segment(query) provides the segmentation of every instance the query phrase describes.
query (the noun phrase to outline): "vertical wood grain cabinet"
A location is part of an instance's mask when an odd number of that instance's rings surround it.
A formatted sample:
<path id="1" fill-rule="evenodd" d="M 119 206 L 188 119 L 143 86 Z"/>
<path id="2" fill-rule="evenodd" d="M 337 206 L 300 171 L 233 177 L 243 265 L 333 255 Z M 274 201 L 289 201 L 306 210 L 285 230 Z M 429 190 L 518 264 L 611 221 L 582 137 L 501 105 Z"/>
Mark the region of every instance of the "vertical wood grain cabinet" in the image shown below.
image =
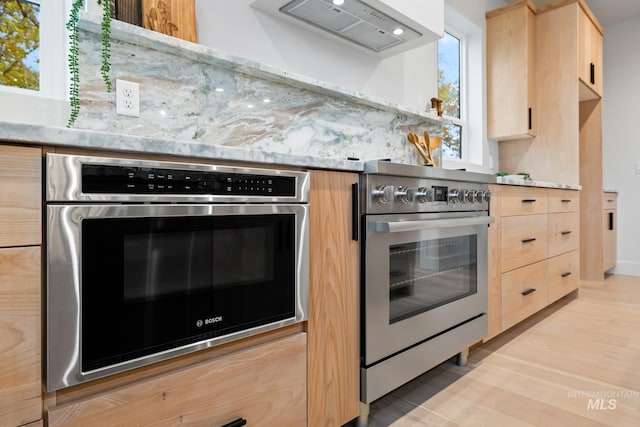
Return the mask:
<path id="1" fill-rule="evenodd" d="M 486 339 L 490 339 L 540 310 L 556 300 L 578 288 L 579 284 L 579 242 L 580 238 L 579 215 L 579 191 L 521 186 L 491 185 L 492 201 L 489 212 L 497 219 L 490 240 L 489 271 L 489 332 Z"/>
<path id="2" fill-rule="evenodd" d="M 581 100 L 594 99 L 602 96 L 603 88 L 603 32 L 599 25 L 586 9 L 580 8 L 578 20 L 579 34 L 579 78 L 582 84 L 593 92 L 591 95 L 588 91 L 581 90 Z"/>
<path id="3" fill-rule="evenodd" d="M 522 0 L 487 13 L 486 18 L 487 44 L 487 91 L 489 100 L 488 107 L 488 136 L 493 139 L 504 140 L 530 137 L 536 135 L 536 43 L 535 6 L 531 0 Z"/>
<path id="4" fill-rule="evenodd" d="M 617 193 L 613 192 L 603 192 L 603 199 L 603 271 L 607 271 L 615 267 L 617 256 Z"/>
<path id="5" fill-rule="evenodd" d="M 310 308 L 308 326 L 309 341 L 308 352 L 308 382 L 309 386 L 308 409 L 308 426 L 313 427 L 333 427 L 340 426 L 357 417 L 359 412 L 359 244 L 352 238 L 352 215 L 358 215 L 352 211 L 352 185 L 358 182 L 358 174 L 326 171 L 311 171 L 310 224 Z"/>
<path id="6" fill-rule="evenodd" d="M 41 149 L 0 144 L 0 425 L 12 427 L 37 422 L 42 416 L 41 371 L 41 230 Z"/>

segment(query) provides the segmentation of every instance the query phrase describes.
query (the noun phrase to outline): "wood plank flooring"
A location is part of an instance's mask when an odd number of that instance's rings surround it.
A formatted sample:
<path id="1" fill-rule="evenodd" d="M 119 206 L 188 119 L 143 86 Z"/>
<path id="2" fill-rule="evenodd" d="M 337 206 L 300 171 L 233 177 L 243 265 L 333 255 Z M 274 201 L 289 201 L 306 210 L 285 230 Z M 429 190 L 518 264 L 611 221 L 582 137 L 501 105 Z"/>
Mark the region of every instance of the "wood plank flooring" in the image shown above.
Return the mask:
<path id="1" fill-rule="evenodd" d="M 570 295 L 490 341 L 470 351 L 468 367 L 459 367 L 450 361 L 437 367 L 372 404 L 369 420 L 370 427 L 389 426 L 403 427 L 414 426 L 581 426 L 640 426 L 640 278 L 614 275 L 601 282 L 582 282 L 579 295 Z"/>

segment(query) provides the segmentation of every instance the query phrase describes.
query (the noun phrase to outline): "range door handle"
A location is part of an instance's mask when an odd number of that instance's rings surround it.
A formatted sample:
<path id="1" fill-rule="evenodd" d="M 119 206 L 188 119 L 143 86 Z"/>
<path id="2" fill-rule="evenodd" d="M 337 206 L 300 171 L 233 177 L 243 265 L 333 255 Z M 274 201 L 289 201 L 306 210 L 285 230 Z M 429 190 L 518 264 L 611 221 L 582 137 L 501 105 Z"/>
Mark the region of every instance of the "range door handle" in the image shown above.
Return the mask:
<path id="1" fill-rule="evenodd" d="M 483 216 L 481 217 L 446 219 L 423 220 L 409 221 L 400 221 L 378 222 L 373 222 L 369 223 L 369 230 L 376 232 L 393 233 L 398 232 L 415 231 L 469 226 L 484 225 L 488 225 L 495 222 L 495 218 L 491 216 Z"/>

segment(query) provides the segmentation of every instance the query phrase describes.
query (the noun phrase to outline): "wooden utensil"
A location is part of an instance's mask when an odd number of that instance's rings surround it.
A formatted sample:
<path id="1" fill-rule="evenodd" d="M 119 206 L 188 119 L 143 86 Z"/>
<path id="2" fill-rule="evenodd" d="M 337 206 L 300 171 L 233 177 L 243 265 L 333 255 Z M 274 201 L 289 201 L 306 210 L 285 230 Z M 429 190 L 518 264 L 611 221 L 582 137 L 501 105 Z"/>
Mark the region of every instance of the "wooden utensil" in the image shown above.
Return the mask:
<path id="1" fill-rule="evenodd" d="M 420 143 L 419 137 L 415 134 L 410 132 L 407 136 L 407 137 L 410 143 L 414 145 L 425 162 L 425 164 L 432 164 L 429 154 L 428 154 Z"/>

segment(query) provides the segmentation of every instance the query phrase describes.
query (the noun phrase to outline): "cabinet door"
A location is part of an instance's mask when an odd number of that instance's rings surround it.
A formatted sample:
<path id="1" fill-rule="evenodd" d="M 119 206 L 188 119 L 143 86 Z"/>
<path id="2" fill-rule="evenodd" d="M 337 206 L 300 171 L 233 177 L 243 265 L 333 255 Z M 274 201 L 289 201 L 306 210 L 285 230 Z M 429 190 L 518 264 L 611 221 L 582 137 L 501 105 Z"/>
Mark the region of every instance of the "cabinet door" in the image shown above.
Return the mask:
<path id="1" fill-rule="evenodd" d="M 602 97 L 603 89 L 603 49 L 602 47 L 603 39 L 602 35 L 596 25 L 582 8 L 579 8 L 579 78 L 583 85 L 589 88 L 593 91 L 594 95 L 590 96 L 581 91 L 580 101 Z"/>
<path id="2" fill-rule="evenodd" d="M 547 260 L 542 261 L 502 274 L 502 328 L 505 330 L 542 309 L 547 305 L 548 297 Z"/>
<path id="3" fill-rule="evenodd" d="M 310 427 L 321 426 L 341 426 L 359 415 L 359 271 L 358 242 L 353 239 L 353 217 L 358 212 L 352 212 L 353 200 L 352 185 L 358 182 L 358 174 L 321 171 L 311 171 L 310 221 L 310 297 L 308 326 L 309 342 L 308 354 L 309 392 L 308 415 Z"/>
<path id="4" fill-rule="evenodd" d="M 521 2 L 516 6 L 511 5 L 486 13 L 487 35 L 487 69 L 488 115 L 488 134 L 491 139 L 506 140 L 535 136 L 536 132 L 535 102 L 536 74 L 535 56 L 536 52 L 536 34 L 535 15 L 527 2 Z"/>
<path id="5" fill-rule="evenodd" d="M 0 247 L 15 246 L 40 245 L 41 241 L 41 188 L 42 184 L 41 177 L 42 151 L 38 148 L 4 145 L 0 145 Z"/>
<path id="6" fill-rule="evenodd" d="M 42 417 L 41 374 L 41 281 L 40 266 L 41 260 L 40 247 L 0 248 L 0 426 L 17 426 L 38 420 Z"/>
<path id="7" fill-rule="evenodd" d="M 95 426 L 221 426 L 243 418 L 248 426 L 306 426 L 306 343 L 306 333 L 299 333 L 288 337 L 254 347 L 197 365 L 94 396 L 90 398 L 49 410 L 48 427 Z"/>

